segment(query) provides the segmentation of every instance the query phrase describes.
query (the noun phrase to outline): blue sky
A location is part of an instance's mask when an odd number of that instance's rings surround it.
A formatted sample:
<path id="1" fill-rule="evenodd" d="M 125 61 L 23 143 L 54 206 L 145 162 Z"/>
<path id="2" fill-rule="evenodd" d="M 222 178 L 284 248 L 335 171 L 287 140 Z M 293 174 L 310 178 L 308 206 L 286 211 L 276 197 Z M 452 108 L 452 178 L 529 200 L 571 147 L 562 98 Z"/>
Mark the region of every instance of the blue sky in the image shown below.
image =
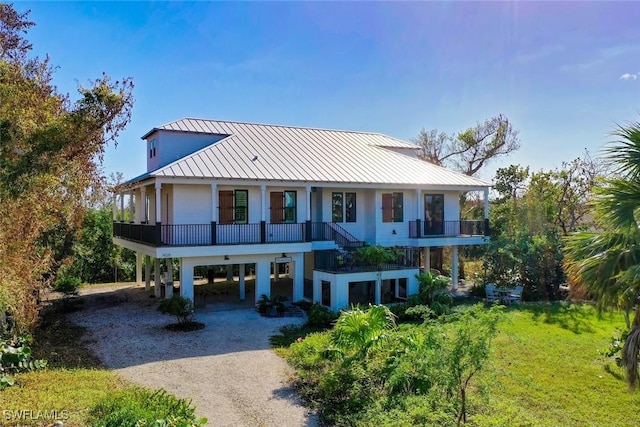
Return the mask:
<path id="1" fill-rule="evenodd" d="M 360 2 L 236 3 L 80 3 L 17 3 L 17 10 L 32 10 L 31 17 L 37 24 L 28 34 L 37 55 L 48 53 L 59 68 L 54 79 L 60 90 L 73 93 L 78 85 L 105 72 L 114 78 L 134 77 L 136 101 L 131 122 L 116 146 L 108 148 L 103 168 L 107 174 L 120 171 L 129 179 L 146 169 L 145 148 L 140 137 L 152 127 L 184 117 L 193 117 L 379 132 L 409 141 L 424 127 L 453 134 L 497 114 L 505 114 L 520 131 L 522 149 L 479 175 L 490 180 L 496 167 L 512 164 L 528 165 L 534 170 L 553 168 L 580 155 L 586 147 L 596 153 L 611 139 L 608 135 L 618 123 L 640 119 L 640 30 L 640 3 L 579 2 L 559 3 L 492 2 L 364 3 Z"/>

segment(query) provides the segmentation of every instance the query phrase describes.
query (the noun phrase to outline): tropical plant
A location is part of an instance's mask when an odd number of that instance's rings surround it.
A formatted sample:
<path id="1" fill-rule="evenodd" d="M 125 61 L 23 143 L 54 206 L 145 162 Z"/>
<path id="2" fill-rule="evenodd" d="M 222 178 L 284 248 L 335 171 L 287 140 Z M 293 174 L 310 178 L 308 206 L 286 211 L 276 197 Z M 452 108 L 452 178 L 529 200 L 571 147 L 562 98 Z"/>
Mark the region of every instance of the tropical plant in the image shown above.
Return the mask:
<path id="1" fill-rule="evenodd" d="M 376 305 L 364 310 L 359 307 L 352 307 L 350 310 L 342 312 L 338 318 L 332 331 L 332 340 L 336 348 L 341 355 L 353 354 L 366 355 L 369 349 L 377 345 L 381 344 L 385 337 L 387 332 L 395 328 L 395 317 L 388 307 L 381 305 Z"/>
<path id="2" fill-rule="evenodd" d="M 611 307 L 622 308 L 627 314 L 627 324 L 630 330 L 622 350 L 622 363 L 626 370 L 627 381 L 631 389 L 636 389 L 638 382 L 638 353 L 640 349 L 640 260 L 640 233 L 638 217 L 640 202 L 640 123 L 636 122 L 618 128 L 612 135 L 619 139 L 612 143 L 606 151 L 607 158 L 611 163 L 614 177 L 606 180 L 595 191 L 593 206 L 598 231 L 573 234 L 566 239 L 565 266 L 572 285 L 584 288 L 597 302 L 599 309 L 603 310 Z M 630 312 L 635 309 L 634 319 L 630 321 Z"/>
<path id="3" fill-rule="evenodd" d="M 23 334 L 18 337 L 14 337 L 6 340 L 0 338 L 0 389 L 6 388 L 15 384 L 15 380 L 9 374 L 44 368 L 48 363 L 43 360 L 38 360 L 33 358 L 31 349 L 29 345 L 32 341 L 31 335 L 27 334 Z"/>
<path id="4" fill-rule="evenodd" d="M 271 297 L 263 293 L 256 306 L 257 311 L 262 315 L 267 316 L 274 316 L 277 314 L 283 314 L 287 309 L 284 303 L 289 300 L 286 296 L 280 295 L 276 295 Z"/>

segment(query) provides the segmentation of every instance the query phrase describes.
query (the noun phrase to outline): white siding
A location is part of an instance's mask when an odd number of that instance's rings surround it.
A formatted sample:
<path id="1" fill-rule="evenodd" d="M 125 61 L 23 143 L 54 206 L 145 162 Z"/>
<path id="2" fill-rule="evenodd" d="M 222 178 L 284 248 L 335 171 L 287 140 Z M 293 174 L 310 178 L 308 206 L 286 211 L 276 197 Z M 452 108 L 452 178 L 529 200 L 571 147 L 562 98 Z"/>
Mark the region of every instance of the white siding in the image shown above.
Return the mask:
<path id="1" fill-rule="evenodd" d="M 401 191 L 403 190 L 376 190 L 375 207 L 377 212 L 376 219 L 376 244 L 384 246 L 405 245 L 408 239 L 409 229 L 409 221 L 415 220 L 416 204 L 415 191 L 411 190 Z M 397 192 L 403 193 L 403 222 L 382 222 L 382 194 L 389 193 L 395 193 Z"/>
<path id="2" fill-rule="evenodd" d="M 146 139 L 147 151 L 146 150 L 147 164 L 147 172 L 158 169 L 197 151 L 222 139 L 224 136 L 216 135 L 160 131 L 156 131 Z M 149 157 L 150 151 L 150 144 L 154 138 L 156 141 L 156 156 L 152 158 Z"/>
<path id="3" fill-rule="evenodd" d="M 174 209 L 173 224 L 209 224 L 212 218 L 211 207 L 211 187 L 208 185 L 174 185 L 173 191 Z"/>
<path id="4" fill-rule="evenodd" d="M 456 221 L 460 219 L 460 194 L 457 192 L 448 192 L 444 194 L 444 221 Z"/>

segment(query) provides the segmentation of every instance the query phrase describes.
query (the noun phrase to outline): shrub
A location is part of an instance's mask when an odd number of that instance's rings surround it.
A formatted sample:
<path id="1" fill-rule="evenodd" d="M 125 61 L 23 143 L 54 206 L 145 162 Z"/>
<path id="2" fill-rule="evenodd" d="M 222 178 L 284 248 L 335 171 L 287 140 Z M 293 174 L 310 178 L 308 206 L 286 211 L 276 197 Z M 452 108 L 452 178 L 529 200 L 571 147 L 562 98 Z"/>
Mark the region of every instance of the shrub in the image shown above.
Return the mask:
<path id="1" fill-rule="evenodd" d="M 318 303 L 314 303 L 307 312 L 307 325 L 314 327 L 327 328 L 331 327 L 334 321 L 338 318 L 337 314 L 326 307 Z"/>
<path id="2" fill-rule="evenodd" d="M 272 297 L 265 294 L 262 294 L 260 299 L 256 305 L 256 308 L 259 313 L 264 316 L 273 316 L 277 313 L 279 314 L 284 313 L 287 309 L 284 303 L 289 300 L 286 296 L 280 295 L 276 295 Z"/>
<path id="3" fill-rule="evenodd" d="M 8 340 L 0 339 L 0 389 L 14 385 L 15 381 L 9 374 L 44 368 L 48 362 L 42 360 L 37 360 L 33 358 L 31 348 L 27 345 L 32 342 L 32 337 L 27 333 L 22 335 Z"/>
<path id="4" fill-rule="evenodd" d="M 54 287 L 55 291 L 62 293 L 66 296 L 72 296 L 78 294 L 78 289 L 81 284 L 81 280 L 77 277 L 69 275 L 62 275 L 55 280 Z"/>
<path id="5" fill-rule="evenodd" d="M 194 314 L 194 307 L 191 300 L 182 296 L 174 295 L 173 298 L 162 300 L 157 309 L 162 313 L 175 316 L 179 324 L 191 322 Z"/>
<path id="6" fill-rule="evenodd" d="M 93 427 L 112 427 L 165 426 L 186 427 L 201 426 L 207 423 L 206 418 L 197 419 L 195 415 L 195 408 L 191 406 L 191 401 L 178 398 L 168 393 L 164 390 L 150 390 L 138 387 L 132 387 L 121 390 L 114 391 L 98 402 L 89 412 L 89 425 Z"/>
<path id="7" fill-rule="evenodd" d="M 422 305 L 417 305 L 406 309 L 405 315 L 407 319 L 414 320 L 426 320 L 436 316 L 436 313 L 429 306 L 420 304 Z"/>

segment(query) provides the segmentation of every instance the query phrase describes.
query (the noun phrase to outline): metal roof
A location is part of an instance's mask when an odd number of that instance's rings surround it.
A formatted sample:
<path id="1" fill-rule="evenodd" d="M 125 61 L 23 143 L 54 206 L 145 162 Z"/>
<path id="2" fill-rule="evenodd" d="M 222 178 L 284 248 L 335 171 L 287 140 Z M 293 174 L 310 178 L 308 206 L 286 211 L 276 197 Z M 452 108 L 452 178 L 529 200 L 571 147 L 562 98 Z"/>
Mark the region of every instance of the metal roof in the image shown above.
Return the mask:
<path id="1" fill-rule="evenodd" d="M 143 137 L 144 139 L 156 130 L 226 135 L 223 139 L 154 171 L 149 175 L 160 177 L 185 177 L 262 180 L 372 184 L 397 184 L 474 187 L 489 187 L 489 183 L 385 148 L 385 147 L 417 149 L 416 145 L 377 133 L 346 131 L 186 118 L 154 128 Z"/>

